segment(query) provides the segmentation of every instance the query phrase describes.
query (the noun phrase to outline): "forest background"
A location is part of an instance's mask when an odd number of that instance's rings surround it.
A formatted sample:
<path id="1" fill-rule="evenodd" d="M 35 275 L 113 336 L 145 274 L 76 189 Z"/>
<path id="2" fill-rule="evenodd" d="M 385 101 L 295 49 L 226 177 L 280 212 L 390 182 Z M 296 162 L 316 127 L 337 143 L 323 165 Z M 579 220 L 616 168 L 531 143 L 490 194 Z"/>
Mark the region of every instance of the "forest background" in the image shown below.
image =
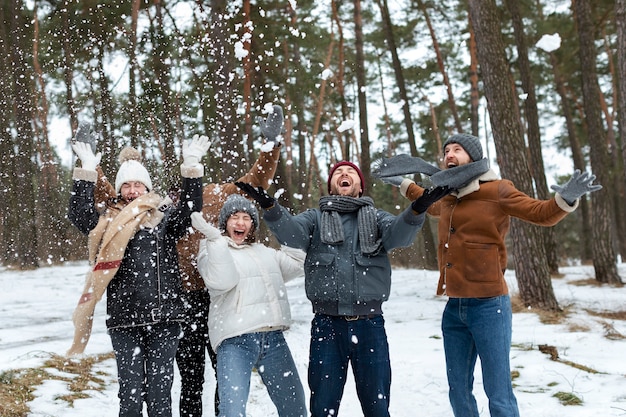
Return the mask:
<path id="1" fill-rule="evenodd" d="M 574 169 L 593 172 L 604 189 L 581 199 L 580 207 L 554 228 L 541 228 L 513 220 L 508 245 L 519 288 L 520 303 L 542 309 L 559 310 L 550 279 L 566 263 L 592 263 L 598 284 L 623 285 L 616 266 L 626 253 L 626 210 L 621 209 L 626 196 L 626 0 L 519 1 L 509 0 L 239 1 L 112 0 L 46 1 L 1 0 L 0 9 L 0 189 L 3 206 L 0 215 L 0 265 L 22 270 L 86 258 L 86 241 L 65 218 L 73 164 L 69 143 L 81 121 L 91 123 L 98 135 L 104 173 L 114 178 L 119 150 L 128 144 L 139 149 L 162 194 L 178 187 L 181 142 L 197 134 L 207 134 L 214 143 L 205 160 L 207 182 L 232 181 L 249 169 L 263 143 L 255 118 L 265 117 L 268 104 L 279 104 L 285 109 L 284 145 L 273 191 L 294 213 L 313 206 L 326 191 L 326 173 L 334 161 L 345 159 L 358 163 L 365 175 L 366 191 L 380 207 L 396 214 L 408 204 L 394 187 L 383 184 L 370 176 L 377 160 L 404 152 L 438 165 L 441 160 L 441 145 L 449 135 L 463 131 L 481 137 L 493 168 L 527 194 L 544 200 L 551 197 L 548 183 L 564 183 Z M 436 225 L 431 218 L 412 247 L 393 252 L 394 266 L 436 269 Z M 547 35 L 561 41 L 557 48 L 539 48 L 536 43 Z M 567 176 L 548 178 L 557 163 Z M 566 162 L 551 160 L 555 154 L 568 155 Z M 428 178 L 414 178 L 428 185 Z"/>

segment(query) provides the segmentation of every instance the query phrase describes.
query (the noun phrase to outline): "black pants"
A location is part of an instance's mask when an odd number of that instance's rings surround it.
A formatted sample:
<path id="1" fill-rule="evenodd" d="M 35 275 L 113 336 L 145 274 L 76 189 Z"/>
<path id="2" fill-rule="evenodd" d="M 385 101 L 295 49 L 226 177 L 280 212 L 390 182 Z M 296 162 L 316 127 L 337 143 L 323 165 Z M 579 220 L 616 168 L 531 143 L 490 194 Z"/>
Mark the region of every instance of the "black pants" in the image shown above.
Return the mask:
<path id="1" fill-rule="evenodd" d="M 205 349 L 208 353 L 214 372 L 217 364 L 216 355 L 210 343 L 208 333 L 208 318 L 210 302 L 208 290 L 189 291 L 186 296 L 190 306 L 186 313 L 187 317 L 183 326 L 183 336 L 179 343 L 176 355 L 176 360 L 181 378 L 180 417 L 202 417 L 202 398 L 206 358 Z M 218 416 L 219 399 L 216 386 L 214 402 L 215 415 Z"/>
<path id="2" fill-rule="evenodd" d="M 171 398 L 171 389 L 174 377 L 174 358 L 178 343 L 181 327 L 179 322 L 163 322 L 148 326 L 110 329 L 109 332 L 116 358 L 119 385 L 120 417 L 142 417 L 143 401 L 147 404 L 148 416 L 172 417 Z"/>

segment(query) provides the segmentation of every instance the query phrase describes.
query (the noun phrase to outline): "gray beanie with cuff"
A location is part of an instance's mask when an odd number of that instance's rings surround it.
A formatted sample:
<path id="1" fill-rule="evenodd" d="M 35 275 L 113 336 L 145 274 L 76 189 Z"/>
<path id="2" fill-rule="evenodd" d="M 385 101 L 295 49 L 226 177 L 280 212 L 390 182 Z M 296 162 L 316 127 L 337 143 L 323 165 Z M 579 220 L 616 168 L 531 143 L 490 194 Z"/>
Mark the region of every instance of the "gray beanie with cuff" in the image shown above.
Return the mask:
<path id="1" fill-rule="evenodd" d="M 239 194 L 233 194 L 228 197 L 221 210 L 219 215 L 218 226 L 219 230 L 226 230 L 226 225 L 229 217 L 238 212 L 244 212 L 250 215 L 255 229 L 258 230 L 259 226 L 259 218 L 258 211 L 252 202 Z"/>
<path id="2" fill-rule="evenodd" d="M 473 135 L 463 134 L 456 134 L 451 136 L 444 142 L 443 147 L 444 151 L 447 145 L 452 143 L 456 143 L 463 147 L 473 161 L 476 162 L 483 159 L 483 149 L 479 139 Z"/>

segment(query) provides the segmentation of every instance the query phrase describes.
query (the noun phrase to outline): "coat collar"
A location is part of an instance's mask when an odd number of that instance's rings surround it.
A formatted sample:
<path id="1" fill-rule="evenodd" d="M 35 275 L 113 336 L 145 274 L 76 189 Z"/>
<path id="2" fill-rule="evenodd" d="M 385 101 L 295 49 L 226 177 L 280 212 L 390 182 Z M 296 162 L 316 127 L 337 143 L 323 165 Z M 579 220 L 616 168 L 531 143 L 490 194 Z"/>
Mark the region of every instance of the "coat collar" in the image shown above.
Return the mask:
<path id="1" fill-rule="evenodd" d="M 471 193 L 480 190 L 480 182 L 488 182 L 498 180 L 499 178 L 495 172 L 490 168 L 489 170 L 477 178 L 473 180 L 466 186 L 452 193 L 453 196 L 454 194 L 457 198 L 461 198 Z"/>

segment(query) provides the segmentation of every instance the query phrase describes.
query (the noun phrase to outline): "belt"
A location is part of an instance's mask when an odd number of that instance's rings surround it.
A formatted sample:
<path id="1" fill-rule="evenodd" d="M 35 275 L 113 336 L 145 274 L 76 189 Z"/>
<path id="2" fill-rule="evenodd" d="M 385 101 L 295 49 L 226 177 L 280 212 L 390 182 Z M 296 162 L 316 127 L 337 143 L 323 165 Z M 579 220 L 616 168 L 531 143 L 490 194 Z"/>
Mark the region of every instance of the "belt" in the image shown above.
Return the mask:
<path id="1" fill-rule="evenodd" d="M 350 315 L 338 316 L 341 318 L 347 321 L 353 321 L 365 319 L 370 319 L 374 318 L 378 316 L 377 314 L 369 314 L 367 315 Z"/>

